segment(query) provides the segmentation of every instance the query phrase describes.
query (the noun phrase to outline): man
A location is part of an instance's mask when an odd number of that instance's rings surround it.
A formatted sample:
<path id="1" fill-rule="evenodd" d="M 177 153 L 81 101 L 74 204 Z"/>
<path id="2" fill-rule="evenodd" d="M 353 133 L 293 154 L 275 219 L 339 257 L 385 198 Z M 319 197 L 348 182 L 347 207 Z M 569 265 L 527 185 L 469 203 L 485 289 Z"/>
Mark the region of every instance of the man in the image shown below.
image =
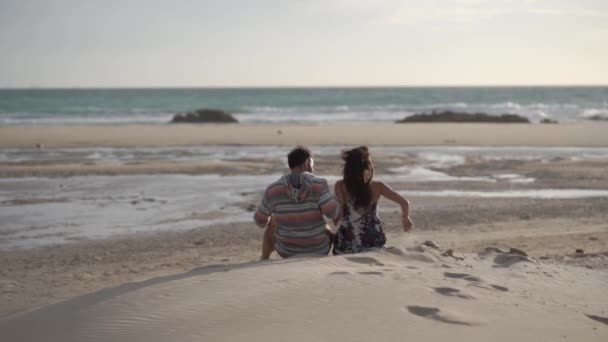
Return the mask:
<path id="1" fill-rule="evenodd" d="M 260 205 L 254 216 L 255 223 L 262 228 L 266 227 L 263 244 L 262 260 L 268 259 L 274 249 L 283 258 L 298 255 L 327 255 L 331 247 L 331 235 L 326 228 L 325 216 L 332 220 L 337 226 L 341 213 L 341 208 L 336 198 L 330 191 L 326 180 L 313 175 L 314 163 L 311 152 L 305 147 L 299 145 L 288 154 L 288 163 L 291 173 L 282 177 L 267 187 Z"/>

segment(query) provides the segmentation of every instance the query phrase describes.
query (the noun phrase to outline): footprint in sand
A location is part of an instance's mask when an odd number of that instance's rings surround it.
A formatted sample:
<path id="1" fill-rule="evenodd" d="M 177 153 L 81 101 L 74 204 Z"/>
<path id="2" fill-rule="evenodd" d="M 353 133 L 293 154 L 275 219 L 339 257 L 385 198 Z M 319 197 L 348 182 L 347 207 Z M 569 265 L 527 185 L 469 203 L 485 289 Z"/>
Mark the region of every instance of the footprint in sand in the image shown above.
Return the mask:
<path id="1" fill-rule="evenodd" d="M 382 276 L 383 274 L 383 272 L 370 271 L 366 271 L 364 272 L 358 272 L 358 274 L 365 275 L 378 275 Z"/>
<path id="2" fill-rule="evenodd" d="M 496 285 L 491 284 L 490 286 L 486 286 L 481 284 L 475 283 L 477 284 L 472 284 L 472 286 L 488 290 L 496 290 L 504 292 L 508 292 L 509 290 L 507 287 Z"/>
<path id="3" fill-rule="evenodd" d="M 441 322 L 451 324 L 470 326 L 476 325 L 469 322 L 464 321 L 446 313 L 442 313 L 439 308 L 418 306 L 407 306 L 407 310 L 411 313 L 415 315 L 423 318 L 430 319 Z"/>
<path id="4" fill-rule="evenodd" d="M 410 251 L 400 248 L 387 248 L 386 251 L 391 254 L 399 256 L 408 261 L 432 262 L 436 260 L 429 254 L 424 251 L 425 250 Z"/>
<path id="5" fill-rule="evenodd" d="M 384 264 L 375 259 L 371 257 L 346 257 L 345 259 L 352 262 L 363 264 L 374 265 L 379 266 L 383 266 Z"/>
<path id="6" fill-rule="evenodd" d="M 447 287 L 438 287 L 433 289 L 440 294 L 446 296 L 456 297 L 464 299 L 475 299 L 475 297 L 468 295 L 463 293 L 458 289 Z"/>
<path id="7" fill-rule="evenodd" d="M 449 278 L 463 279 L 472 282 L 481 282 L 481 278 L 465 273 L 459 273 L 445 272 L 444 275 L 445 276 Z"/>
<path id="8" fill-rule="evenodd" d="M 498 285 L 490 284 L 490 287 L 483 285 L 481 285 L 482 281 L 479 277 L 470 274 L 464 273 L 457 273 L 445 272 L 443 276 L 450 278 L 461 279 L 466 280 L 472 283 L 471 285 L 482 288 L 492 290 L 496 290 L 506 292 L 510 290 L 506 287 Z"/>
<path id="9" fill-rule="evenodd" d="M 591 319 L 608 325 L 608 317 L 605 317 L 594 315 L 585 314 L 587 317 Z"/>
<path id="10" fill-rule="evenodd" d="M 494 263 L 493 267 L 509 267 L 515 264 L 522 262 L 528 262 L 532 263 L 533 261 L 526 256 L 525 256 L 518 254 L 499 254 L 493 259 Z"/>
<path id="11" fill-rule="evenodd" d="M 509 289 L 508 288 L 503 286 L 495 285 L 491 284 L 493 285 L 489 285 L 493 288 L 497 290 L 505 292 L 509 291 Z"/>

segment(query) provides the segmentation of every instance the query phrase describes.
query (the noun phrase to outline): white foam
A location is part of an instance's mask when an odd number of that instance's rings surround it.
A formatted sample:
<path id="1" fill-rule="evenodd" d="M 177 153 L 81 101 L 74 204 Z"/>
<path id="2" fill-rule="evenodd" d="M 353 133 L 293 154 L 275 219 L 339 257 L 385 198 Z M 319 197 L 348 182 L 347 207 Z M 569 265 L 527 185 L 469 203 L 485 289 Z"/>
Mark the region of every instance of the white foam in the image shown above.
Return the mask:
<path id="1" fill-rule="evenodd" d="M 507 181 L 511 183 L 519 183 L 524 184 L 531 183 L 535 182 L 536 179 L 532 177 L 525 177 L 519 174 L 499 174 L 492 177 L 496 179 L 496 180 L 501 181 Z"/>
<path id="2" fill-rule="evenodd" d="M 536 181 L 536 178 L 530 177 L 520 177 L 522 178 L 509 179 L 509 182 L 512 183 L 527 184 L 532 183 Z"/>
<path id="3" fill-rule="evenodd" d="M 466 160 L 465 156 L 454 154 L 449 154 L 434 152 L 423 152 L 418 154 L 418 156 L 427 166 L 441 168 L 445 168 L 457 166 L 464 165 Z"/>
<path id="4" fill-rule="evenodd" d="M 208 146 L 129 148 L 66 148 L 37 150 L 33 148 L 29 149 L 0 149 L 0 162 L 46 161 L 59 160 L 76 160 L 80 159 L 114 163 L 126 163 L 135 160 L 150 160 L 169 159 L 175 161 L 232 160 L 244 158 L 261 159 L 275 158 L 284 161 L 290 147 L 280 148 L 273 146 L 252 146 L 214 145 Z M 608 160 L 608 148 L 570 148 L 558 147 L 554 148 L 534 147 L 437 147 L 424 146 L 412 147 L 378 146 L 372 148 L 372 153 L 389 154 L 393 160 L 397 157 L 415 157 L 415 161 L 418 166 L 437 168 L 448 168 L 464 164 L 469 157 L 479 158 L 487 160 L 550 160 L 554 158 L 561 158 L 573 160 Z M 331 146 L 309 146 L 315 155 L 339 158 L 341 151 L 349 146 L 335 145 Z"/>
<path id="5" fill-rule="evenodd" d="M 518 178 L 521 178 L 521 175 L 517 174 L 497 174 L 499 175 L 495 175 L 494 178 L 501 179 L 505 179 L 510 180 Z"/>
<path id="6" fill-rule="evenodd" d="M 590 108 L 583 110 L 582 114 L 581 115 L 583 118 L 598 117 L 608 118 L 608 106 L 605 107 L 607 108 Z"/>
<path id="7" fill-rule="evenodd" d="M 411 182 L 444 182 L 448 181 L 479 182 L 495 182 L 495 180 L 489 177 L 461 177 L 451 176 L 445 173 L 428 169 L 420 166 L 400 166 L 402 167 L 390 168 L 387 170 L 395 175 L 387 175 L 379 176 L 379 179 L 386 179 L 390 181 Z"/>

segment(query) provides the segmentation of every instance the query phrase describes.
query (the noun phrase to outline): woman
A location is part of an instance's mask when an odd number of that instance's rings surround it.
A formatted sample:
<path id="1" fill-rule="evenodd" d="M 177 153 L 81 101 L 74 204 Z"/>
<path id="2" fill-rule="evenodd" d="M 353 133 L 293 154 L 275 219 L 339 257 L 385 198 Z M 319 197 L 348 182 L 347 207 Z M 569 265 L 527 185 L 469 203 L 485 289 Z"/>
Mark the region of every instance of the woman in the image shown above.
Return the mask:
<path id="1" fill-rule="evenodd" d="M 343 179 L 335 183 L 335 193 L 343 208 L 343 218 L 339 226 L 334 249 L 334 254 L 345 254 L 362 252 L 370 248 L 383 248 L 386 241 L 381 222 L 378 216 L 378 202 L 380 198 L 384 197 L 400 205 L 402 210 L 402 220 L 404 231 L 409 233 L 413 228 L 413 224 L 409 216 L 409 201 L 381 182 L 373 181 L 374 169 L 367 146 L 362 146 L 351 150 L 344 151 L 342 157 L 344 161 Z"/>

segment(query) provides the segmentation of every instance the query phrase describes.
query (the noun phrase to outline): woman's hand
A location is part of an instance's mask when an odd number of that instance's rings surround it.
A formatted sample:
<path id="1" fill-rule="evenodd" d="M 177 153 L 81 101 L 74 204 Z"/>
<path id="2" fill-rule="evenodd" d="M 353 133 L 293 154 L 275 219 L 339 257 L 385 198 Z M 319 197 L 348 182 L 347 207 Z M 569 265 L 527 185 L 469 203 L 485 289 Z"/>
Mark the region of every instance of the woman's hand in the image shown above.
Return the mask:
<path id="1" fill-rule="evenodd" d="M 409 216 L 404 216 L 403 219 L 403 224 L 404 232 L 411 232 L 414 228 L 413 222 Z"/>

